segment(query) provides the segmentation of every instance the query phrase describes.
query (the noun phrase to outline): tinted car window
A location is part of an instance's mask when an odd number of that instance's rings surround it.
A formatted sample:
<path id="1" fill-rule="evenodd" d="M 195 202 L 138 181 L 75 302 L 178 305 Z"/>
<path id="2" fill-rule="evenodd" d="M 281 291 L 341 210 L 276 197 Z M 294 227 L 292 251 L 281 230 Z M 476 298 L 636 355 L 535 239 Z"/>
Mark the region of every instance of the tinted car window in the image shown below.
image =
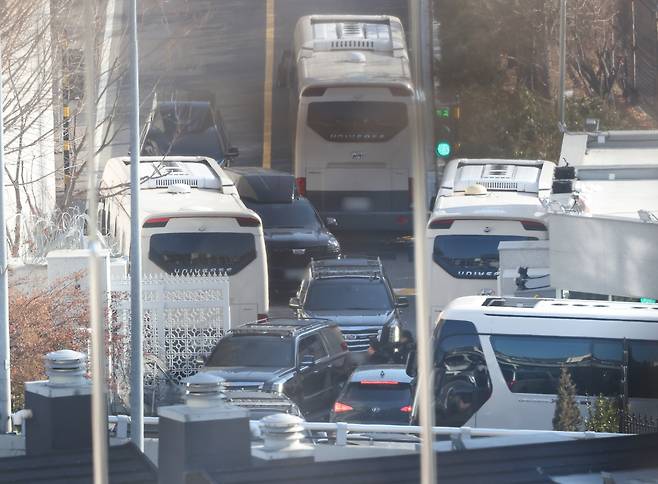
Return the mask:
<path id="1" fill-rule="evenodd" d="M 346 351 L 346 345 L 342 336 L 341 330 L 337 327 L 330 327 L 322 330 L 322 334 L 324 335 L 330 354 L 335 354 L 340 353 Z"/>
<path id="2" fill-rule="evenodd" d="M 216 367 L 240 367 L 244 366 L 251 367 L 274 367 L 289 368 L 293 366 L 293 344 L 291 339 L 278 336 L 256 335 L 246 335 L 242 336 L 227 336 L 220 340 L 208 361 L 207 366 Z"/>
<path id="3" fill-rule="evenodd" d="M 575 338 L 527 336 L 504 336 L 496 335 L 491 337 L 491 342 L 502 372 L 511 391 L 517 393 L 556 394 L 562 366 L 568 368 L 579 395 L 599 395 L 612 396 L 620 394 L 623 356 L 623 341 L 607 340 L 597 340 L 586 338 Z"/>
<path id="4" fill-rule="evenodd" d="M 478 335 L 473 324 L 467 321 L 447 320 L 439 323 L 439 336 L 435 352 L 436 375 L 437 383 L 435 387 L 436 403 L 436 425 L 447 426 L 461 426 L 466 423 L 477 410 L 487 401 L 491 394 L 491 384 L 489 374 Z"/>
<path id="5" fill-rule="evenodd" d="M 237 274 L 256 258 L 255 240 L 253 234 L 243 233 L 163 233 L 152 235 L 150 239 L 149 259 L 162 269 L 170 274 L 186 270 L 215 270 L 225 272 L 229 275 Z"/>
<path id="6" fill-rule="evenodd" d="M 311 282 L 304 303 L 304 309 L 312 311 L 351 310 L 392 310 L 393 302 L 388 289 L 383 279 L 351 278 L 342 278 L 340 279 L 319 279 Z"/>
<path id="7" fill-rule="evenodd" d="M 344 394 L 340 400 L 345 403 L 357 402 L 367 404 L 376 404 L 380 407 L 400 408 L 411 404 L 412 398 L 410 385 L 406 383 L 389 384 L 385 385 L 369 384 L 362 384 L 358 382 L 354 382 L 349 384 Z"/>
<path id="8" fill-rule="evenodd" d="M 433 261 L 455 278 L 470 279 L 496 279 L 499 266 L 498 244 L 503 241 L 515 241 L 538 240 L 534 237 L 517 236 L 469 235 L 442 235 L 434 238 Z"/>
<path id="9" fill-rule="evenodd" d="M 333 102 L 314 102 L 309 104 L 307 122 L 308 126 L 327 141 L 336 142 L 381 142 L 390 140 L 407 126 L 408 122 L 406 104 L 397 102 L 357 101 L 337 101 Z"/>
<path id="10" fill-rule="evenodd" d="M 302 338 L 299 343 L 299 353 L 298 351 L 300 363 L 305 356 L 309 355 L 313 356 L 315 360 L 321 359 L 327 356 L 328 354 L 326 349 L 319 334 L 313 334 Z"/>
<path id="11" fill-rule="evenodd" d="M 263 222 L 263 228 L 317 228 L 321 223 L 314 209 L 307 200 L 297 200 L 290 203 L 257 203 L 249 201 L 244 202 L 246 206 L 259 214 Z"/>
<path id="12" fill-rule="evenodd" d="M 630 341 L 629 346 L 628 379 L 629 377 L 629 396 L 632 398 L 658 398 L 658 342 Z"/>

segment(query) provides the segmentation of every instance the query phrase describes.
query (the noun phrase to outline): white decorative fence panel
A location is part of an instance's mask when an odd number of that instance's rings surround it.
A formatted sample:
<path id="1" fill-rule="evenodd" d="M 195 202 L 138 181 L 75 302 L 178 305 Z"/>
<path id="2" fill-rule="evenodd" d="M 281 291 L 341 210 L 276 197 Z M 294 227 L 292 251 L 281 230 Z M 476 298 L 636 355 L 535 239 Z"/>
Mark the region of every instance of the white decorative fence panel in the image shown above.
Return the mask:
<path id="1" fill-rule="evenodd" d="M 157 274 L 144 275 L 142 283 L 142 302 L 144 326 L 144 373 L 146 392 L 168 379 L 179 380 L 197 372 L 199 358 L 208 354 L 223 334 L 230 329 L 229 280 L 225 275 L 213 273 L 194 273 L 177 275 Z M 130 354 L 130 278 L 111 279 L 112 299 L 112 308 L 115 324 L 113 333 L 120 342 L 117 346 L 117 352 L 114 356 L 117 392 L 122 398 L 126 393 L 129 380 Z"/>

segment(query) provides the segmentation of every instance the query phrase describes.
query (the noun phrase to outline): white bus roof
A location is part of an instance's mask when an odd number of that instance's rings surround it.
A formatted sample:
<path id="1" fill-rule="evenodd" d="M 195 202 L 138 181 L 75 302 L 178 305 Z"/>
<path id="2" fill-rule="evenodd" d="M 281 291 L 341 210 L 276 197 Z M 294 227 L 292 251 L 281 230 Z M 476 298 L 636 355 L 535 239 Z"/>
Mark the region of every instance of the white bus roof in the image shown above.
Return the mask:
<path id="1" fill-rule="evenodd" d="M 165 157 L 157 156 L 152 157 L 142 156 L 140 160 L 141 195 L 140 200 L 141 217 L 143 220 L 153 215 L 166 216 L 176 216 L 185 215 L 238 217 L 247 216 L 260 219 L 257 215 L 246 207 L 239 198 L 234 184 L 219 165 L 212 159 L 204 157 L 186 156 Z M 111 158 L 106 165 L 103 176 L 105 195 L 120 194 L 124 195 L 125 203 L 130 204 L 127 187 L 130 179 L 130 158 L 126 157 Z M 124 208 L 129 211 L 129 205 Z"/>
<path id="2" fill-rule="evenodd" d="M 583 337 L 641 339 L 658 340 L 658 305 L 647 305 L 630 302 L 615 302 L 591 300 L 503 298 L 495 298 L 483 296 L 468 296 L 455 299 L 445 308 L 441 315 L 441 319 L 455 319 L 473 322 L 480 334 L 541 335 Z M 556 325 L 556 319 L 564 320 L 560 325 Z"/>
<path id="3" fill-rule="evenodd" d="M 309 86 L 351 86 L 358 84 L 411 87 L 411 75 L 402 26 L 398 18 L 386 16 L 306 16 L 298 21 L 296 29 L 296 58 L 300 91 Z"/>
<path id="4" fill-rule="evenodd" d="M 451 161 L 445 169 L 442 184 L 438 193 L 431 219 L 450 217 L 479 218 L 496 218 L 507 219 L 528 218 L 533 219 L 542 217 L 546 211 L 540 199 L 550 195 L 554 164 L 550 162 L 537 160 L 469 159 L 457 159 Z M 467 188 L 478 184 L 486 189 L 483 194 L 473 195 L 467 194 Z"/>

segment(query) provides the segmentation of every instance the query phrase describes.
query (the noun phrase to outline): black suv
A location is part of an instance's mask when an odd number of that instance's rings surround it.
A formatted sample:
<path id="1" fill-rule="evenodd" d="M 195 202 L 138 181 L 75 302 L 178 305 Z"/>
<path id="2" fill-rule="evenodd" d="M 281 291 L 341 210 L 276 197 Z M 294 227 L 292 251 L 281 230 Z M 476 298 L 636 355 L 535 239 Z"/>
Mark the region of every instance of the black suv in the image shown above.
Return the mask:
<path id="1" fill-rule="evenodd" d="M 143 144 L 141 150 L 141 155 L 167 155 L 208 156 L 216 160 L 221 166 L 229 165 L 231 161 L 239 155 L 238 149 L 232 146 L 220 115 L 209 101 L 174 101 L 172 102 L 157 102 L 144 129 Z"/>
<path id="2" fill-rule="evenodd" d="M 294 178 L 291 174 L 254 167 L 233 167 L 224 171 L 234 182 L 242 200 L 247 207 L 259 214 L 262 220 L 268 260 L 269 284 L 272 289 L 292 292 L 299 284 L 304 275 L 304 271 L 312 258 L 336 258 L 341 251 L 339 243 L 325 225 L 313 206 L 307 199 L 296 194 Z M 329 225 L 335 224 L 335 219 L 329 219 Z"/>
<path id="3" fill-rule="evenodd" d="M 307 417 L 327 417 L 333 403 L 353 368 L 345 342 L 337 326 L 322 320 L 305 320 L 282 319 L 267 321 L 263 323 L 249 323 L 231 331 L 219 341 L 201 371 L 212 373 L 225 379 L 227 390 L 257 390 L 283 393 L 293 400 Z"/>
<path id="4" fill-rule="evenodd" d="M 396 297 L 379 258 L 344 258 L 333 260 L 312 261 L 301 284 L 296 297 L 290 299 L 289 306 L 296 311 L 298 317 L 329 319 L 339 325 L 349 348 L 353 351 L 363 351 L 368 349 L 372 337 L 387 338 L 392 344 L 399 340 L 401 320 L 398 308 L 408 306 L 407 298 Z"/>

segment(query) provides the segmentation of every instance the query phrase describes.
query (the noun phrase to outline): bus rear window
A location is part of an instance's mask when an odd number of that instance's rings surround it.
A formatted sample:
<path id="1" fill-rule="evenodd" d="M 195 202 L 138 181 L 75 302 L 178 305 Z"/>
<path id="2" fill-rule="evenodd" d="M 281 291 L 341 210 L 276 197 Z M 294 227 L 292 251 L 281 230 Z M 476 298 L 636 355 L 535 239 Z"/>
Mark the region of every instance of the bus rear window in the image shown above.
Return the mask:
<path id="1" fill-rule="evenodd" d="M 149 259 L 164 271 L 171 274 L 189 271 L 202 271 L 206 270 L 225 272 L 229 275 L 237 274 L 256 258 L 256 252 L 254 235 L 246 233 L 161 233 L 152 235 L 150 239 Z"/>
<path id="2" fill-rule="evenodd" d="M 498 273 L 499 263 L 498 244 L 503 241 L 517 241 L 538 240 L 534 237 L 504 235 L 500 236 L 490 235 L 441 235 L 434 238 L 433 261 L 455 278 L 464 279 L 495 279 Z"/>
<path id="3" fill-rule="evenodd" d="M 380 101 L 334 101 L 330 102 L 314 102 L 309 104 L 308 109 L 307 123 L 310 128 L 327 141 L 359 143 L 366 142 L 384 142 L 390 140 L 405 128 L 408 124 L 407 108 L 405 103 Z"/>

